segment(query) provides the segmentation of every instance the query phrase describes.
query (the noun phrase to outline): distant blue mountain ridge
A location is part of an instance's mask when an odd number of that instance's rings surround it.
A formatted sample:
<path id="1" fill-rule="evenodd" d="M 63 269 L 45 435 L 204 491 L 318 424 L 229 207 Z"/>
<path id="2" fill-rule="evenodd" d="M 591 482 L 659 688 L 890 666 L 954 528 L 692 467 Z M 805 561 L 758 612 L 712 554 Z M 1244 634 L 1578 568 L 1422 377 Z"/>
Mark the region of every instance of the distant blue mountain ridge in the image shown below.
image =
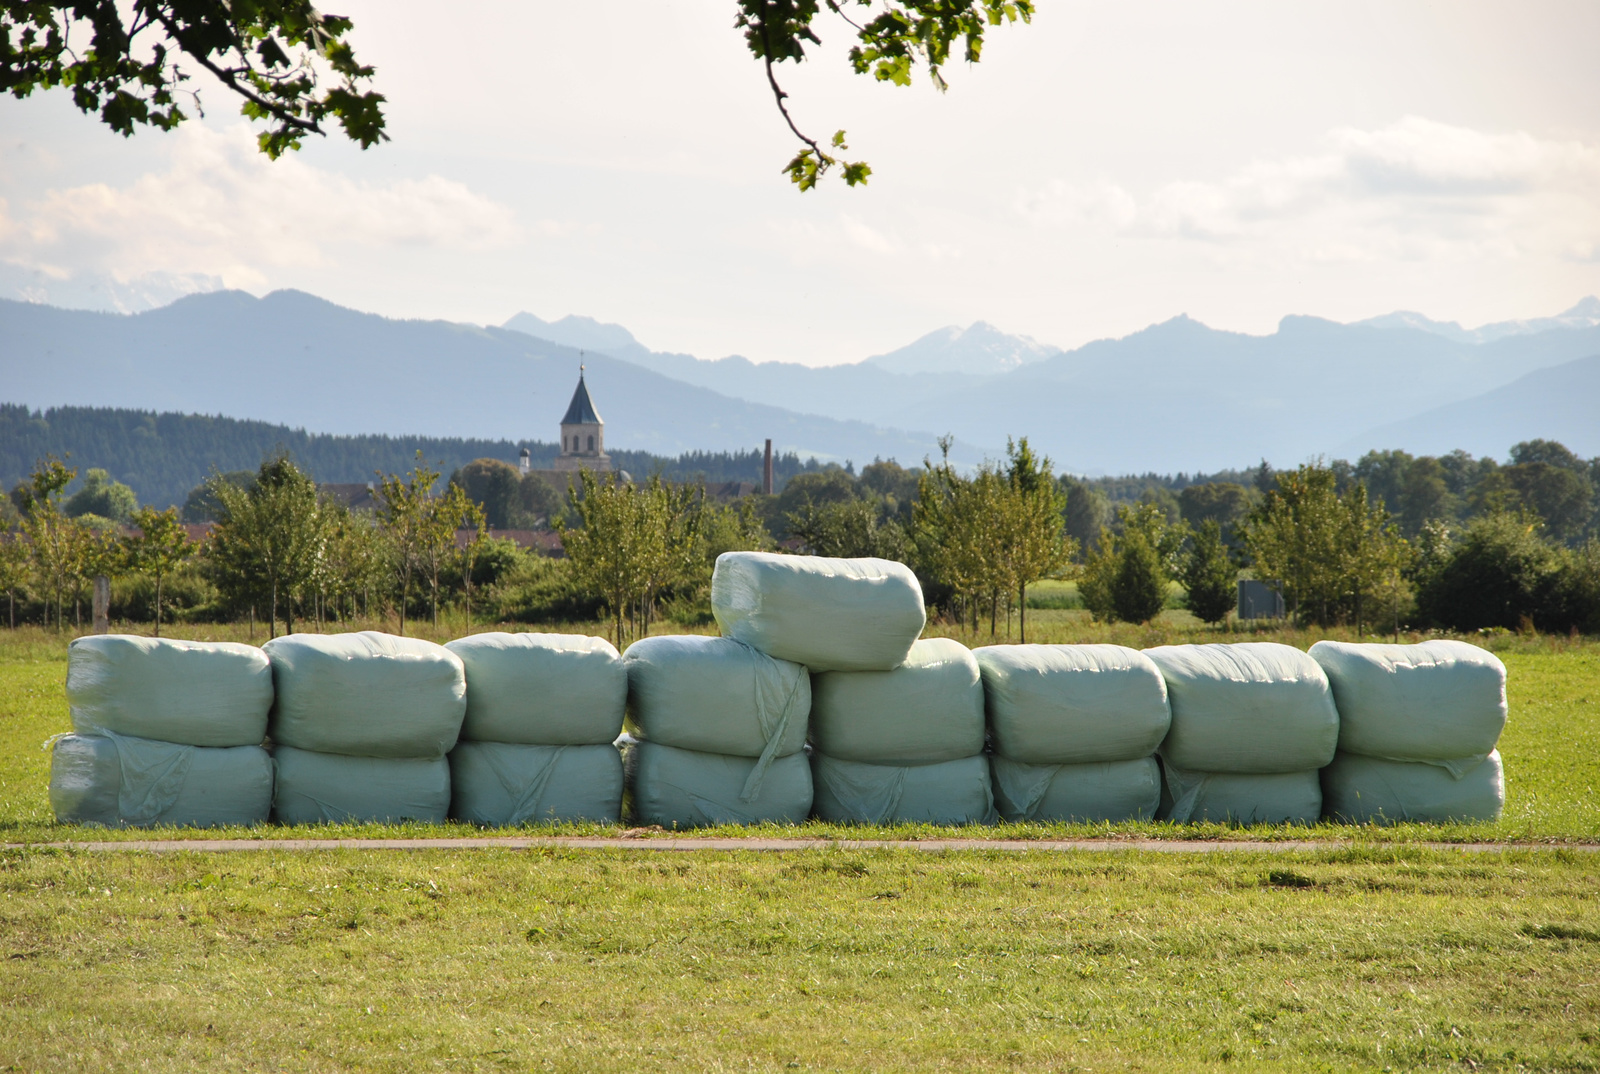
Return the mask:
<path id="1" fill-rule="evenodd" d="M 1582 455 L 1600 452 L 1600 396 L 1580 360 L 1600 355 L 1600 301 L 1591 297 L 1560 316 L 1466 330 L 1401 313 L 1355 325 L 1293 315 L 1263 337 L 1218 331 L 1183 315 L 1126 336 L 1065 351 L 982 324 L 938 330 L 898 350 L 848 365 L 817 368 L 732 357 L 711 361 L 648 350 L 624 328 L 577 316 L 548 321 L 521 313 L 501 327 L 387 318 L 349 310 L 304 293 L 282 290 L 259 298 L 240 292 L 201 293 L 137 315 L 97 313 L 0 300 L 0 403 L 129 407 L 258 419 L 319 432 L 466 437 L 512 441 L 552 440 L 582 360 L 611 445 L 663 454 L 757 448 L 769 436 L 780 450 L 861 464 L 879 456 L 912 465 L 937 452 L 936 436 L 955 435 L 954 460 L 964 465 L 1000 455 L 1008 438 L 1026 436 L 1062 470 L 1084 473 L 1211 471 L 1267 460 L 1280 467 L 1336 452 L 1352 457 L 1371 447 L 1502 455 L 1519 438 L 1557 438 Z M 1499 422 L 1498 393 L 1516 384 Z"/>

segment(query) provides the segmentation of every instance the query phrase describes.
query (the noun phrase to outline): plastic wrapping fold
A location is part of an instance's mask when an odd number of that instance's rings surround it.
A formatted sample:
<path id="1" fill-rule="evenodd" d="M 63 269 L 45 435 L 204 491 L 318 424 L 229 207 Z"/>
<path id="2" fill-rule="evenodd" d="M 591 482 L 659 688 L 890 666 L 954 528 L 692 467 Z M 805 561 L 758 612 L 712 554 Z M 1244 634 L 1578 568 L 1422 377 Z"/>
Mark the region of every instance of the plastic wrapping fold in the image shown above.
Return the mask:
<path id="1" fill-rule="evenodd" d="M 58 822 L 117 827 L 187 826 L 206 827 L 258 824 L 267 821 L 273 794 L 273 767 L 267 751 L 260 746 L 198 747 L 113 734 L 91 735 L 70 734 L 54 740 L 48 797 Z"/>
<path id="2" fill-rule="evenodd" d="M 1340 718 L 1339 751 L 1398 761 L 1422 761 L 1440 764 L 1458 774 L 1477 766 L 1495 747 L 1507 718 L 1506 669 L 1498 657 L 1474 645 L 1454 640 L 1435 640 L 1409 645 L 1318 642 L 1308 651 L 1328 676 Z"/>
<path id="3" fill-rule="evenodd" d="M 986 709 L 995 752 L 1009 760 L 1034 765 L 1079 765 L 1094 762 L 1134 760 L 1151 756 L 1167 734 L 1171 723 L 1166 684 L 1157 666 L 1140 651 L 1117 645 L 996 645 L 972 651 L 982 672 Z"/>
<path id="4" fill-rule="evenodd" d="M 1150 819 L 1155 815 L 1160 801 L 1161 785 L 1159 765 L 1153 756 L 1132 760 L 1063 765 L 1032 765 L 991 756 L 995 803 L 1000 816 L 1007 821 L 1021 821 L 1098 823 Z"/>
<path id="5" fill-rule="evenodd" d="M 120 635 L 98 635 L 75 639 L 69 646 L 66 691 L 74 729 L 84 735 L 108 732 L 127 736 L 205 747 L 259 746 L 265 738 L 269 711 L 274 698 L 270 663 L 260 648 L 238 643 L 209 643 Z"/>
<path id="6" fill-rule="evenodd" d="M 888 671 L 902 663 L 926 623 L 921 586 L 907 565 L 875 558 L 843 559 L 754 552 L 727 552 L 717 557 L 711 589 L 711 606 L 722 633 L 775 657 L 803 664 L 813 671 Z"/>
<path id="7" fill-rule="evenodd" d="M 811 684 L 805 668 L 790 661 L 778 660 L 734 639 L 694 635 L 645 637 L 629 647 L 624 657 L 628 687 L 628 712 L 642 739 L 683 749 L 745 757 L 784 757 L 798 752 L 805 743 L 812 702 Z"/>
<path id="8" fill-rule="evenodd" d="M 466 707 L 464 669 L 461 659 L 445 647 L 422 640 L 366 631 L 333 635 L 294 634 L 268 641 L 262 648 L 271 661 L 276 695 L 268 731 L 274 743 L 314 752 L 377 758 L 442 759 L 457 741 Z"/>
<path id="9" fill-rule="evenodd" d="M 1144 651 L 1166 679 L 1172 724 L 1159 750 L 1162 760 L 1181 769 L 1220 773 L 1258 774 L 1299 772 L 1320 768 L 1332 759 L 1339 735 L 1339 717 L 1327 679 L 1317 662 L 1298 649 L 1277 642 L 1163 646 Z"/>
<path id="10" fill-rule="evenodd" d="M 753 794 L 746 796 L 758 760 L 682 749 L 653 742 L 630 743 L 625 760 L 632 818 L 636 823 L 678 830 L 721 825 L 751 825 L 766 822 L 798 824 L 806 820 L 811 811 L 813 795 L 812 773 L 803 752 L 771 761 Z"/>
<path id="11" fill-rule="evenodd" d="M 883 765 L 928 765 L 972 756 L 984 750 L 984 693 L 977 663 L 971 651 L 957 641 L 939 638 L 916 641 L 903 663 L 891 671 L 816 673 L 812 678 L 811 741 L 817 750 L 833 759 Z"/>
<path id="12" fill-rule="evenodd" d="M 1162 798 L 1157 818 L 1182 823 L 1210 822 L 1241 825 L 1272 824 L 1314 824 L 1321 818 L 1322 795 L 1318 769 L 1285 773 L 1223 773 L 1182 770 L 1163 762 Z"/>
<path id="13" fill-rule="evenodd" d="M 1465 768 L 1459 776 L 1437 763 L 1393 761 L 1340 752 L 1329 766 L 1322 770 L 1323 810 L 1327 816 L 1352 823 L 1455 822 L 1492 821 L 1500 818 L 1504 804 L 1504 774 L 1500 754 L 1495 750 L 1476 764 Z"/>
<path id="14" fill-rule="evenodd" d="M 935 764 L 916 766 L 887 766 L 840 760 L 816 753 L 811 756 L 815 791 L 814 812 L 818 818 L 833 822 L 877 825 L 901 822 L 942 825 L 991 824 L 997 819 L 988 758 L 980 755 Z"/>
<path id="15" fill-rule="evenodd" d="M 276 745 L 272 754 L 277 776 L 273 804 L 273 818 L 282 824 L 418 821 L 442 824 L 447 818 L 451 800 L 450 766 L 445 758 L 380 758 L 321 753 Z"/>
<path id="16" fill-rule="evenodd" d="M 466 686 L 466 708 L 460 736 L 467 740 L 538 745 L 611 744 L 621 731 L 627 690 L 627 674 L 616 648 L 602 638 L 570 634 L 485 632 L 450 642 L 444 646 L 462 660 Z"/>
<path id="17" fill-rule="evenodd" d="M 615 824 L 620 818 L 623 790 L 623 766 L 620 751 L 611 744 L 594 745 L 546 746 L 484 742 L 460 742 L 449 756 L 451 784 L 451 817 L 483 826 L 512 826 L 525 824 L 590 821 Z"/>

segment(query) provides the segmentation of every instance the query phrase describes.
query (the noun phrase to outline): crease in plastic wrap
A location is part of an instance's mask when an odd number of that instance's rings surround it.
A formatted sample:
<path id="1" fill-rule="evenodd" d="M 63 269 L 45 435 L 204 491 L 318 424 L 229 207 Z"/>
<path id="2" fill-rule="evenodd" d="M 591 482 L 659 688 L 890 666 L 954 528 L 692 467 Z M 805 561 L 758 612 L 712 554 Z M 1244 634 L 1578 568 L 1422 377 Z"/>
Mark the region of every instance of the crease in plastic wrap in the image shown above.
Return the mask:
<path id="1" fill-rule="evenodd" d="M 1013 762 L 1035 765 L 1080 765 L 1096 762 L 1128 761 L 1151 756 L 1167 734 L 1172 720 L 1166 684 L 1156 664 L 1138 650 L 1116 645 L 1029 645 L 991 645 L 972 651 L 982 673 L 987 717 L 995 753 Z"/>
<path id="2" fill-rule="evenodd" d="M 1434 763 L 1396 761 L 1340 752 L 1321 773 L 1325 816 L 1343 821 L 1361 824 L 1476 822 L 1498 820 L 1503 812 L 1505 788 L 1503 767 L 1499 751 L 1491 751 L 1482 761 L 1457 773 Z"/>
<path id="3" fill-rule="evenodd" d="M 803 752 L 773 760 L 754 798 L 743 797 L 757 759 L 692 751 L 645 740 L 629 744 L 625 759 L 627 785 L 631 798 L 633 821 L 675 830 L 722 825 L 752 825 L 767 822 L 799 825 L 810 815 L 813 798 L 812 773 Z"/>
<path id="4" fill-rule="evenodd" d="M 268 716 L 273 700 L 273 682 L 269 660 L 260 648 L 238 643 L 210 643 L 112 634 L 76 638 L 69 646 L 66 692 L 74 730 L 82 734 L 108 733 L 203 747 L 260 746 L 265 738 Z"/>
<path id="5" fill-rule="evenodd" d="M 887 671 L 901 664 L 925 625 L 926 615 L 920 583 L 905 564 L 876 558 L 845 559 L 743 551 L 722 553 L 716 561 L 711 588 L 711 606 L 722 633 L 774 657 L 802 664 L 812 671 Z"/>
<path id="6" fill-rule="evenodd" d="M 705 753 L 757 758 L 739 798 L 749 803 L 759 796 L 764 775 L 775 760 L 798 753 L 805 744 L 813 698 L 810 680 L 804 666 L 772 657 L 734 639 L 691 635 L 668 635 L 642 639 L 628 648 L 624 661 L 627 670 L 629 714 L 642 739 L 653 743 Z"/>
<path id="7" fill-rule="evenodd" d="M 990 757 L 996 806 L 1000 816 L 1007 821 L 1102 823 L 1129 820 L 1148 820 L 1155 816 L 1161 797 L 1160 769 L 1154 756 L 1120 761 L 1038 765 L 1016 762 L 997 755 Z"/>
<path id="8" fill-rule="evenodd" d="M 1262 824 L 1315 824 L 1322 814 L 1322 793 L 1318 769 L 1293 772 L 1261 773 L 1210 772 L 1179 769 L 1163 761 L 1162 766 L 1164 781 L 1158 818 L 1179 823 Z"/>
<path id="9" fill-rule="evenodd" d="M 997 818 L 988 757 L 980 755 L 934 764 L 911 766 L 878 765 L 834 759 L 817 752 L 811 757 L 815 791 L 814 811 L 818 818 L 833 822 L 877 825 L 901 822 L 942 825 L 993 824 Z"/>
<path id="10" fill-rule="evenodd" d="M 1340 719 L 1326 675 L 1315 660 L 1294 647 L 1273 642 L 1165 646 L 1144 650 L 1166 680 L 1172 724 L 1158 751 L 1164 762 L 1178 769 L 1212 773 L 1261 774 L 1299 772 L 1320 768 L 1331 761 L 1338 741 Z"/>
<path id="11" fill-rule="evenodd" d="M 485 826 L 515 826 L 529 823 L 592 822 L 613 823 L 619 821 L 623 795 L 623 766 L 620 752 L 611 744 L 591 745 L 545 746 L 491 742 L 461 742 L 449 756 L 453 818 Z"/>
<path id="12" fill-rule="evenodd" d="M 266 750 L 259 746 L 199 747 L 107 733 L 95 735 L 68 734 L 57 737 L 53 742 L 49 797 L 58 822 L 117 827 L 210 827 L 260 824 L 268 819 L 273 791 L 273 768 Z"/>
<path id="13" fill-rule="evenodd" d="M 451 800 L 450 768 L 446 758 L 385 758 L 324 753 L 277 745 L 273 750 L 276 781 L 273 804 L 273 818 L 284 824 L 417 821 L 442 824 L 447 818 Z"/>
<path id="14" fill-rule="evenodd" d="M 276 695 L 268 729 L 274 744 L 322 753 L 386 759 L 442 759 L 457 742 L 466 708 L 465 675 L 461 659 L 443 646 L 419 639 L 365 631 L 331 635 L 295 634 L 271 640 L 262 647 L 271 662 Z"/>
<path id="15" fill-rule="evenodd" d="M 1495 748 L 1507 719 L 1506 670 L 1499 658 L 1479 647 L 1455 640 L 1432 640 L 1416 644 L 1384 644 L 1319 641 L 1308 652 L 1328 676 L 1340 717 L 1339 751 L 1398 762 L 1419 762 L 1441 766 L 1458 777 L 1477 768 Z"/>
<path id="16" fill-rule="evenodd" d="M 627 672 L 616 649 L 602 638 L 570 634 L 486 632 L 449 642 L 444 646 L 462 660 L 466 686 L 466 707 L 460 735 L 463 740 L 551 746 L 612 744 L 621 730 L 627 691 Z"/>
<path id="17" fill-rule="evenodd" d="M 836 672 L 817 673 L 812 676 L 811 739 L 817 751 L 835 760 L 881 765 L 924 765 L 956 760 L 982 753 L 985 742 L 984 691 L 977 662 L 969 649 L 952 639 L 935 638 L 915 641 L 903 663 L 890 671 Z"/>

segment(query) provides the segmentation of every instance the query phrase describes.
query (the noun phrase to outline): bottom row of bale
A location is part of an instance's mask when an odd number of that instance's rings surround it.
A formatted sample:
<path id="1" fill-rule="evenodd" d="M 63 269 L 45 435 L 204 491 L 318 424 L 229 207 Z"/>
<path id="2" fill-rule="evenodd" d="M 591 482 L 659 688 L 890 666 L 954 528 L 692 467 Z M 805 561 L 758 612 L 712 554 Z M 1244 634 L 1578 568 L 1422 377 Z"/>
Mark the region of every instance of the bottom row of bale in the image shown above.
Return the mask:
<path id="1" fill-rule="evenodd" d="M 370 633 L 288 636 L 256 647 L 112 636 L 79 639 L 70 650 L 68 694 L 75 732 L 56 739 L 49 796 L 59 821 L 120 826 L 459 820 L 485 826 L 620 820 L 672 829 L 767 822 L 924 823 L 952 825 L 998 821 L 1312 823 L 1325 816 L 1353 822 L 1483 820 L 1500 816 L 1505 785 L 1496 743 L 1505 719 L 1504 666 L 1488 652 L 1456 641 L 1394 646 L 1318 643 L 1309 654 L 1278 644 L 1171 646 L 1141 651 L 1110 645 L 1010 645 L 971 649 L 948 639 L 921 639 L 892 671 L 813 671 L 728 638 L 677 636 L 641 639 L 623 656 L 602 639 L 570 635 L 483 633 L 445 645 Z"/>

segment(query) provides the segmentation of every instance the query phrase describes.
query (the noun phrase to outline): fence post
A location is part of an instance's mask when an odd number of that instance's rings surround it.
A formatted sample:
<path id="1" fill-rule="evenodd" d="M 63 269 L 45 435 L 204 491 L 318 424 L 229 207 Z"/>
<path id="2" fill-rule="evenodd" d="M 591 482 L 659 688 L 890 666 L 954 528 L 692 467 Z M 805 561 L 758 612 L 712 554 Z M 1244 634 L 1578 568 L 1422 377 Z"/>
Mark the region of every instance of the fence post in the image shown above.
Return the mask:
<path id="1" fill-rule="evenodd" d="M 109 615 L 110 593 L 110 579 L 105 575 L 99 575 L 94 578 L 93 587 L 93 631 L 97 634 L 106 634 L 110 632 Z"/>

